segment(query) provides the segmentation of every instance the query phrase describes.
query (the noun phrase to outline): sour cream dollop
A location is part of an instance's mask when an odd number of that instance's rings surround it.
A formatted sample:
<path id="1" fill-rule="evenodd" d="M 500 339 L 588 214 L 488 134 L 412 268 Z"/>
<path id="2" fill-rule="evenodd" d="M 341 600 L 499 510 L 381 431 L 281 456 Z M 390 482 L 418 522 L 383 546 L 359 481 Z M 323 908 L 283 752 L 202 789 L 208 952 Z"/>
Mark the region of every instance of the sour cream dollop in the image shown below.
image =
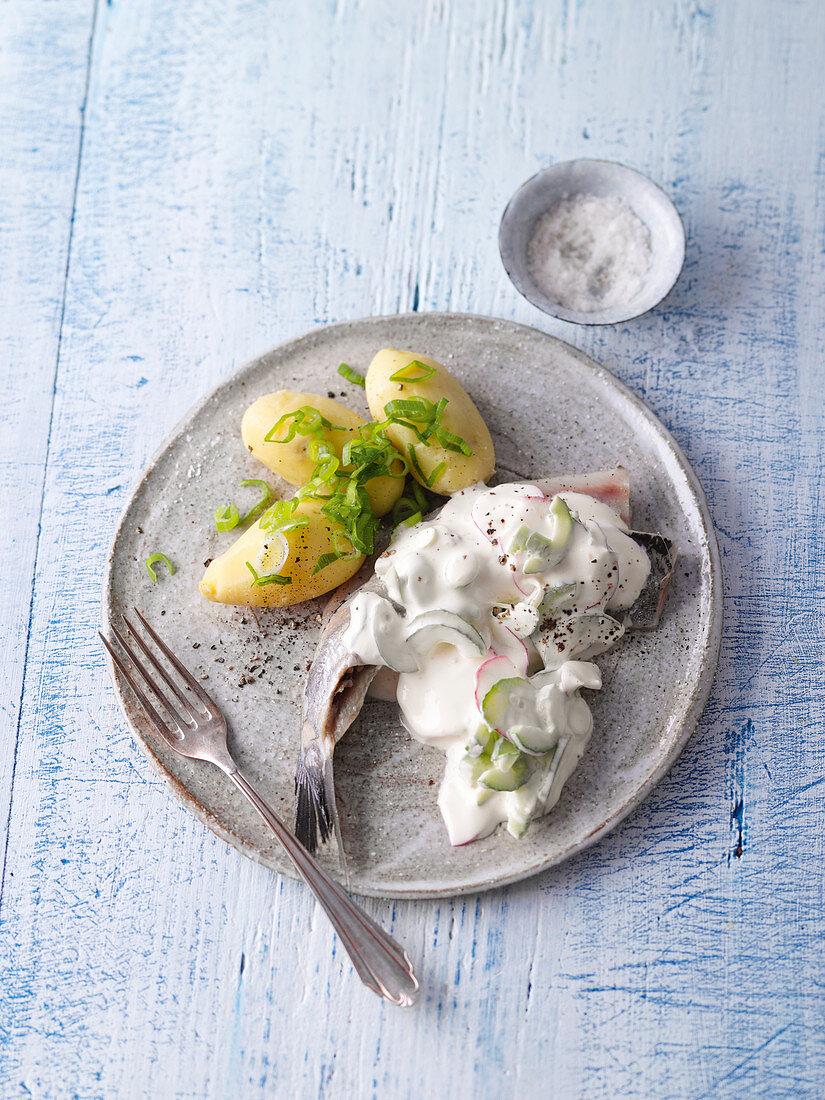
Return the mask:
<path id="1" fill-rule="evenodd" d="M 592 734 L 592 716 L 580 690 L 601 688 L 601 672 L 589 659 L 607 649 L 625 633 L 623 623 L 614 615 L 630 608 L 641 592 L 650 571 L 650 560 L 612 508 L 586 495 L 569 491 L 549 498 L 535 485 L 519 483 L 489 488 L 482 483 L 455 494 L 434 518 L 396 532 L 389 548 L 376 563 L 376 574 L 383 579 L 387 596 L 368 591 L 354 596 L 344 643 L 365 663 L 388 666 L 399 672 L 397 698 L 406 727 L 418 741 L 444 749 L 447 760 L 438 802 L 452 845 L 463 844 L 487 835 L 504 821 L 512 835 L 521 836 L 532 819 L 550 811 Z"/>

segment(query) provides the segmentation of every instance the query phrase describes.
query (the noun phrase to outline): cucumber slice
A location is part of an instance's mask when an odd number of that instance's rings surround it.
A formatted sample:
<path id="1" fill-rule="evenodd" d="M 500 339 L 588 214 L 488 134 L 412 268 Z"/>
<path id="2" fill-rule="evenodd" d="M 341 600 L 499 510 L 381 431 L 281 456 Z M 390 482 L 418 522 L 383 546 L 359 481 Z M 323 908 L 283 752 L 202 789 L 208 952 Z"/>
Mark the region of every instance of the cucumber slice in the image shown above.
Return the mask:
<path id="1" fill-rule="evenodd" d="M 498 681 L 488 691 L 484 697 L 481 708 L 482 716 L 491 728 L 504 736 L 508 735 L 508 731 L 512 726 L 524 724 L 526 719 L 536 716 L 535 699 L 535 690 L 527 680 L 519 677 L 510 677 Z"/>
<path id="2" fill-rule="evenodd" d="M 507 828 L 511 835 L 518 838 L 524 835 L 531 822 L 535 806 L 533 799 L 528 799 L 525 792 L 512 800 L 508 810 Z"/>
<path id="3" fill-rule="evenodd" d="M 476 673 L 474 694 L 477 708 L 483 717 L 482 707 L 485 697 L 496 683 L 506 678 L 519 677 L 519 672 L 515 665 L 507 656 L 498 655 L 489 658 L 478 667 Z"/>
<path id="4" fill-rule="evenodd" d="M 413 651 L 419 655 L 425 655 L 436 645 L 442 643 L 452 644 L 467 656 L 476 656 L 484 653 L 487 648 L 481 635 L 474 626 L 456 614 L 445 610 L 433 610 L 416 616 L 410 623 L 407 632 L 406 639 Z"/>
<path id="5" fill-rule="evenodd" d="M 605 651 L 623 636 L 625 629 L 622 623 L 606 614 L 582 615 L 572 621 L 573 632 L 571 636 L 571 642 L 568 646 L 568 657 L 583 660 Z"/>
<path id="6" fill-rule="evenodd" d="M 537 531 L 522 524 L 517 529 L 510 539 L 506 548 L 506 552 L 512 554 L 523 552 L 529 555 L 534 554 L 548 556 L 553 546 L 551 539 L 542 535 Z"/>
<path id="7" fill-rule="evenodd" d="M 522 726 L 512 726 L 508 732 L 508 737 L 521 752 L 531 756 L 542 756 L 555 749 L 558 739 L 558 733 L 555 729 L 551 729 L 537 725 L 524 725 Z"/>
<path id="8" fill-rule="evenodd" d="M 465 771 L 465 775 L 473 786 L 477 785 L 480 777 L 492 766 L 492 762 L 488 754 L 484 753 L 476 757 L 465 755 L 462 759 L 462 764 Z"/>
<path id="9" fill-rule="evenodd" d="M 376 646 L 381 657 L 387 666 L 395 672 L 400 672 L 410 673 L 418 671 L 419 666 L 415 656 L 402 645 L 398 645 L 395 640 L 387 636 L 376 635 Z"/>
<path id="10" fill-rule="evenodd" d="M 567 601 L 568 597 L 574 594 L 578 586 L 576 582 L 570 582 L 556 586 L 549 586 L 545 588 L 541 601 L 537 609 L 542 618 L 549 613 L 557 610 Z"/>
<path id="11" fill-rule="evenodd" d="M 514 759 L 520 756 L 520 752 L 517 747 L 505 738 L 493 735 L 495 742 L 491 752 L 488 750 L 491 760 L 500 767 L 511 767 Z"/>
<path id="12" fill-rule="evenodd" d="M 469 740 L 466 751 L 468 757 L 474 761 L 483 754 L 491 757 L 500 738 L 496 733 L 492 732 L 485 726 L 481 726 Z"/>
<path id="13" fill-rule="evenodd" d="M 575 617 L 569 620 L 570 630 L 564 633 L 564 659 L 585 661 L 592 657 L 604 652 L 623 636 L 626 628 L 619 621 L 607 615 L 599 614 L 590 614 Z M 537 649 L 546 665 L 558 664 L 560 653 L 554 637 L 546 637 L 545 632 L 541 631 L 534 639 Z"/>
<path id="14" fill-rule="evenodd" d="M 419 665 L 415 655 L 401 638 L 402 620 L 392 603 L 379 596 L 375 602 L 373 632 L 377 650 L 384 663 L 395 672 L 418 672 Z"/>
<path id="15" fill-rule="evenodd" d="M 530 767 L 528 761 L 521 757 L 514 762 L 512 767 L 505 770 L 494 765 L 489 767 L 480 774 L 477 780 L 479 785 L 489 790 L 499 792 L 509 792 L 517 790 L 525 784 L 530 774 Z"/>
<path id="16" fill-rule="evenodd" d="M 549 537 L 522 524 L 517 529 L 510 539 L 505 551 L 510 555 L 522 555 L 521 569 L 524 576 L 542 572 L 558 564 L 564 555 L 572 529 L 572 517 L 568 507 L 561 497 L 555 496 L 548 511 L 553 521 L 553 534 Z"/>
<path id="17" fill-rule="evenodd" d="M 567 545 L 572 529 L 572 517 L 569 509 L 562 497 L 557 495 L 553 499 L 549 511 L 554 520 L 554 530 L 552 540 L 554 548 L 561 550 Z"/>
<path id="18" fill-rule="evenodd" d="M 508 815 L 507 828 L 511 835 L 517 838 L 523 836 L 533 819 L 541 814 L 544 803 L 544 797 L 539 790 L 538 794 L 533 784 L 516 792 L 512 798 L 508 799 Z M 543 771 L 549 770 L 554 773 L 555 769 L 548 766 L 548 761 L 544 760 L 537 766 Z M 553 755 L 548 759 L 553 760 Z"/>

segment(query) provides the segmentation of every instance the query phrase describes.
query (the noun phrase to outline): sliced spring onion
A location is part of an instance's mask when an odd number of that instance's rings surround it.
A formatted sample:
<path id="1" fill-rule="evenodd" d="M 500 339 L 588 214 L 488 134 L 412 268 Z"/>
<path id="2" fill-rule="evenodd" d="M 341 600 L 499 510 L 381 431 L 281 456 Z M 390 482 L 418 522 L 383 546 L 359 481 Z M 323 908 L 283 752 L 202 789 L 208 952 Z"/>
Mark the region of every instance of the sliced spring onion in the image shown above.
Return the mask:
<path id="1" fill-rule="evenodd" d="M 262 489 L 262 497 L 242 517 L 234 503 L 217 508 L 214 514 L 216 529 L 221 532 L 231 530 L 240 525 L 256 519 L 264 510 L 268 504 L 272 494 L 270 487 L 266 482 L 260 479 L 245 479 L 240 482 L 241 487 L 258 486 Z"/>
<path id="2" fill-rule="evenodd" d="M 436 404 L 423 397 L 414 397 L 405 399 L 396 399 L 386 403 L 384 411 L 389 423 L 404 426 L 413 431 L 422 443 L 430 445 L 430 439 L 434 436 L 438 443 L 446 449 L 469 456 L 473 451 L 463 438 L 441 427 L 441 420 L 449 399 L 441 398 Z"/>
<path id="3" fill-rule="evenodd" d="M 245 563 L 252 575 L 253 579 L 251 583 L 251 587 L 261 587 L 272 584 L 285 585 L 291 583 L 292 578 L 276 574 L 272 574 L 260 576 L 249 561 Z"/>
<path id="4" fill-rule="evenodd" d="M 233 502 L 228 505 L 220 507 L 215 511 L 214 516 L 216 529 L 220 532 L 227 531 L 235 528 L 240 523 L 240 516 L 237 507 Z"/>
<path id="5" fill-rule="evenodd" d="M 333 543 L 338 560 L 350 560 L 358 556 L 358 552 L 353 546 L 347 535 L 344 532 L 338 531 L 333 532 Z M 344 542 L 349 544 L 348 549 L 341 547 Z"/>
<path id="6" fill-rule="evenodd" d="M 422 469 L 418 461 L 413 444 L 409 444 L 408 449 L 408 453 L 411 467 L 414 472 L 418 474 L 421 479 L 426 482 L 427 478 Z"/>
<path id="7" fill-rule="evenodd" d="M 324 430 L 341 431 L 347 430 L 340 426 L 334 425 L 317 410 L 310 406 L 301 406 L 296 410 L 283 414 L 264 437 L 264 442 L 275 442 L 284 443 L 291 442 L 297 434 L 319 438 Z M 282 425 L 288 425 L 286 436 L 282 439 L 275 438 Z"/>
<path id="8" fill-rule="evenodd" d="M 312 572 L 312 577 L 334 562 L 339 560 L 339 555 L 334 552 L 330 552 L 321 555 Z"/>
<path id="9" fill-rule="evenodd" d="M 411 484 L 414 499 L 421 511 L 425 512 L 429 510 L 430 506 L 425 493 L 419 483 L 413 480 Z"/>
<path id="10" fill-rule="evenodd" d="M 418 506 L 417 502 L 411 497 L 404 495 L 395 503 L 392 513 L 392 521 L 394 528 L 405 522 L 412 516 L 421 514 L 421 510 Z"/>
<path id="11" fill-rule="evenodd" d="M 421 467 L 415 452 L 414 446 L 410 443 L 408 450 L 411 465 L 415 471 L 425 483 L 426 487 L 431 489 L 440 475 L 446 468 L 446 462 L 442 461 L 432 470 L 429 476 L 425 474 Z"/>
<path id="12" fill-rule="evenodd" d="M 466 456 L 471 456 L 472 450 L 463 438 L 439 427 L 435 433 L 439 443 L 446 449 L 464 454 Z"/>
<path id="13" fill-rule="evenodd" d="M 164 553 L 157 552 L 150 555 L 147 559 L 145 565 L 153 583 L 157 583 L 157 572 L 154 568 L 155 563 L 162 562 L 167 568 L 171 576 L 175 573 L 175 567 L 168 557 Z"/>
<path id="14" fill-rule="evenodd" d="M 417 360 L 413 360 L 390 376 L 390 381 L 411 383 L 422 382 L 427 380 L 437 373 L 435 369 Z M 408 374 L 412 370 L 413 374 Z"/>
<path id="15" fill-rule="evenodd" d="M 399 419 L 404 419 L 427 424 L 431 423 L 435 415 L 435 407 L 434 403 L 425 398 L 419 397 L 395 399 L 385 403 L 385 414 L 393 423 Z"/>
<path id="16" fill-rule="evenodd" d="M 260 517 L 259 526 L 269 531 L 273 534 L 283 534 L 289 531 L 304 527 L 309 525 L 309 519 L 305 517 L 293 518 L 299 501 L 297 497 L 290 500 L 274 502 Z"/>
<path id="17" fill-rule="evenodd" d="M 427 487 L 431 489 L 435 482 L 441 474 L 446 468 L 446 461 L 443 461 L 434 468 L 429 476 L 426 480 Z"/>
<path id="18" fill-rule="evenodd" d="M 259 487 L 262 494 L 261 498 L 240 519 L 239 523 L 247 523 L 257 518 L 261 515 L 268 505 L 272 495 L 272 490 L 264 480 L 251 478 L 242 480 L 240 484 L 243 487 L 248 487 L 255 486 Z"/>
<path id="19" fill-rule="evenodd" d="M 365 387 L 365 377 L 352 369 L 345 363 L 341 363 L 338 368 L 338 373 L 348 381 L 353 384 L 357 385 L 361 387 Z"/>

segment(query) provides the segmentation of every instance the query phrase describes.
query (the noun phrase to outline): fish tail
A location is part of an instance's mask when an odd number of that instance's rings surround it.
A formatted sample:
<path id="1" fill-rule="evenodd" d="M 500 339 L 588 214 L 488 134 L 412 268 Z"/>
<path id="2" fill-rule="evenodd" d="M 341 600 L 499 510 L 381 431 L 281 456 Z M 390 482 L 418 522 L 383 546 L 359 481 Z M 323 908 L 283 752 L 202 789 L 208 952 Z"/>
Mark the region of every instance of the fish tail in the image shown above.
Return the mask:
<path id="1" fill-rule="evenodd" d="M 295 777 L 296 800 L 295 835 L 311 854 L 334 833 L 342 872 L 348 881 L 348 874 L 335 793 L 331 750 L 316 738 L 301 747 Z"/>

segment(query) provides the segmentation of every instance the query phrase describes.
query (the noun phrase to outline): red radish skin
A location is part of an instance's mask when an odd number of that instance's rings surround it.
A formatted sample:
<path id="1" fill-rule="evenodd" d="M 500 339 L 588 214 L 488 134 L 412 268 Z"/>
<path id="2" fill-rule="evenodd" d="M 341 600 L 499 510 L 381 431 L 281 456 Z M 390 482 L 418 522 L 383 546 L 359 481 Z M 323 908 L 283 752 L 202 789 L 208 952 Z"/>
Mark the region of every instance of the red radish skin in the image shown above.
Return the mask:
<path id="1" fill-rule="evenodd" d="M 505 631 L 510 636 L 505 644 L 509 652 L 501 653 L 491 650 L 490 652 L 508 659 L 522 676 L 526 675 L 529 662 L 529 655 L 527 647 L 523 640 L 502 622 L 498 627 Z"/>

